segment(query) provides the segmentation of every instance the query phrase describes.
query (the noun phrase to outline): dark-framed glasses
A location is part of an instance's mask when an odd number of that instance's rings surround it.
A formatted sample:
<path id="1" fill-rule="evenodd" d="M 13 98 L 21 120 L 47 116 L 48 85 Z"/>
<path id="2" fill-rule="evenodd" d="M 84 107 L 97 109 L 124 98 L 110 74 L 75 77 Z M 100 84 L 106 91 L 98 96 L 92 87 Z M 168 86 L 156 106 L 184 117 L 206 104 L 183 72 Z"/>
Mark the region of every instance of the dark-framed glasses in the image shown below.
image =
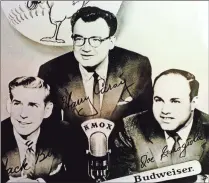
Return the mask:
<path id="1" fill-rule="evenodd" d="M 102 42 L 110 38 L 110 36 L 107 37 L 102 39 L 102 38 L 96 36 L 88 38 L 85 38 L 79 35 L 75 35 L 77 34 L 71 36 L 72 40 L 73 39 L 75 47 L 76 46 L 83 46 L 85 43 L 87 39 L 88 41 L 88 42 L 91 46 L 95 48 L 100 46 Z"/>

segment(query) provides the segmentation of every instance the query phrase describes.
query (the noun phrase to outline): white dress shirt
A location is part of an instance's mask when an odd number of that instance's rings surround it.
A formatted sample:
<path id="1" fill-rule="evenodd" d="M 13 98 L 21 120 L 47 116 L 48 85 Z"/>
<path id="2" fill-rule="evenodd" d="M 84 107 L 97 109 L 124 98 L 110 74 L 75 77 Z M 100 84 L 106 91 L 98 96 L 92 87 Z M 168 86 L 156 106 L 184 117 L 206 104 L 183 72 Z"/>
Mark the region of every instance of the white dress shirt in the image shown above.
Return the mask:
<path id="1" fill-rule="evenodd" d="M 180 137 L 181 139 L 179 141 L 180 146 L 182 147 L 183 144 L 185 144 L 191 130 L 193 122 L 193 118 L 192 120 L 189 120 L 191 121 L 177 132 L 177 133 Z M 168 145 L 168 150 L 171 151 L 175 142 L 173 138 L 168 135 L 166 131 L 164 131 L 165 136 L 167 145 Z"/>
<path id="2" fill-rule="evenodd" d="M 88 96 L 91 102 L 93 103 L 93 89 L 94 81 L 93 72 L 87 72 L 87 70 L 80 64 L 79 63 L 79 68 L 81 73 L 84 87 L 86 96 Z M 103 83 L 106 82 L 107 76 L 108 65 L 109 61 L 107 56 L 106 59 L 97 67 L 95 71 L 99 76 L 99 90 L 101 90 L 102 86 Z M 100 110 L 102 106 L 103 97 L 103 95 L 101 92 L 100 95 Z M 94 111 L 95 112 L 92 106 L 89 101 L 89 105 L 91 109 L 93 115 Z"/>

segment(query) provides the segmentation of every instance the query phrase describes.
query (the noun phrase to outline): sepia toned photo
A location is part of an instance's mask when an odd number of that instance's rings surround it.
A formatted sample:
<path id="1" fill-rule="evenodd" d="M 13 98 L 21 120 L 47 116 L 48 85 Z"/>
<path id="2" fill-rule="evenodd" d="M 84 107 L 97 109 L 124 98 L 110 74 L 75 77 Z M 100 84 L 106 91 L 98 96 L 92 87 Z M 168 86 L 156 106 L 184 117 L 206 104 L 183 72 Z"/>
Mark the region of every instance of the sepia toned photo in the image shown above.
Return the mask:
<path id="1" fill-rule="evenodd" d="M 180 183 L 209 182 L 209 133 L 208 84 L 208 1 L 154 2 L 142 1 L 5 1 L 1 3 L 1 45 L 2 49 L 1 58 L 1 131 L 2 135 L 1 142 L 1 181 L 5 183 L 14 182 L 146 182 L 176 182 Z"/>

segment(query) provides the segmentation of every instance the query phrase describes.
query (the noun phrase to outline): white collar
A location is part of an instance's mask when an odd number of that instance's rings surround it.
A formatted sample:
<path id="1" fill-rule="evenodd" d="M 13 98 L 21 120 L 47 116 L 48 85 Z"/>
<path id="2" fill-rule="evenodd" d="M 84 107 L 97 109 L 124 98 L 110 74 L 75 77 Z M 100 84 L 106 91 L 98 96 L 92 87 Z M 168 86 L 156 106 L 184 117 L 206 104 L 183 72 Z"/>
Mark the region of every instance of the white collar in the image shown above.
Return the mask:
<path id="1" fill-rule="evenodd" d="M 27 140 L 23 139 L 20 135 L 15 129 L 13 126 L 13 129 L 14 135 L 16 139 L 18 142 L 19 143 L 20 142 L 24 144 L 29 140 L 33 141 L 34 146 L 37 142 L 38 138 L 40 134 L 40 127 L 34 132 L 27 137 Z"/>
<path id="2" fill-rule="evenodd" d="M 96 70 L 96 72 L 100 77 L 101 78 L 106 80 L 107 75 L 108 65 L 109 62 L 108 55 L 103 62 L 100 63 L 102 64 L 98 64 L 100 65 L 96 68 L 95 72 Z M 93 72 L 88 72 L 79 62 L 79 68 L 83 77 L 84 82 L 85 81 L 89 81 L 93 75 Z"/>
<path id="3" fill-rule="evenodd" d="M 188 137 L 192 127 L 193 121 L 193 116 L 190 121 L 189 119 L 189 121 L 184 127 L 180 129 L 177 133 L 180 137 L 183 143 L 184 142 L 185 143 Z M 167 139 L 171 138 L 170 137 L 167 133 L 168 132 L 164 131 L 165 137 Z"/>

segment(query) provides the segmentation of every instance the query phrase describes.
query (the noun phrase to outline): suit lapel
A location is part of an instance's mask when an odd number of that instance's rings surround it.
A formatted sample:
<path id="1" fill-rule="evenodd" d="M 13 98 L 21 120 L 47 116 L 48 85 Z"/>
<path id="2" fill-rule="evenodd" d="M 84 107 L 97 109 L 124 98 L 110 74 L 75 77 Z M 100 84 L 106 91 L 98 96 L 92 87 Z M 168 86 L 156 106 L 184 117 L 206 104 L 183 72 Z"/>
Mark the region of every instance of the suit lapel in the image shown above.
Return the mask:
<path id="1" fill-rule="evenodd" d="M 22 176 L 21 175 L 21 169 L 20 156 L 18 147 L 16 147 L 16 148 L 6 153 L 2 158 L 2 160 L 6 167 L 7 173 L 8 171 L 9 176 L 16 177 Z"/>
<path id="2" fill-rule="evenodd" d="M 7 122 L 9 125 L 6 135 L 4 138 L 7 139 L 6 144 L 4 143 L 2 144 L 2 148 L 5 149 L 6 149 L 4 154 L 2 154 L 2 160 L 10 176 L 17 177 L 19 177 L 21 175 L 20 166 L 21 168 L 20 157 L 19 150 L 13 132 L 13 127 L 11 123 L 10 118 Z"/>
<path id="3" fill-rule="evenodd" d="M 163 130 L 162 130 L 159 128 L 156 129 L 151 131 L 150 138 L 150 142 L 148 142 L 149 147 L 155 159 L 157 166 L 160 167 L 168 166 L 172 164 L 171 158 L 170 154 L 166 153 L 167 145 L 164 134 Z"/>
<path id="4" fill-rule="evenodd" d="M 195 114 L 193 122 L 193 125 L 190 133 L 188 139 L 187 137 L 186 150 L 186 156 L 182 158 L 182 161 L 196 160 L 195 159 L 199 161 L 204 153 L 205 145 L 207 143 L 204 131 L 204 126 L 203 128 L 202 122 L 198 116 L 198 114 Z"/>
<path id="5" fill-rule="evenodd" d="M 34 173 L 37 177 L 43 174 L 44 175 L 49 174 L 51 169 L 53 160 L 53 156 L 51 154 L 51 148 L 37 148 L 36 153 L 36 158 L 35 173 Z"/>
<path id="6" fill-rule="evenodd" d="M 35 169 L 35 173 L 34 173 L 37 177 L 40 176 L 44 175 L 49 174 L 52 166 L 53 158 L 54 158 L 52 154 L 52 148 L 47 139 L 49 139 L 48 135 L 51 135 L 45 131 L 45 126 L 42 125 L 41 131 L 36 145 L 36 158 Z"/>
<path id="7" fill-rule="evenodd" d="M 75 103 L 76 107 L 76 112 L 81 116 L 87 116 L 91 115 L 91 110 L 89 104 L 89 100 L 90 102 L 89 96 L 86 96 L 84 87 L 81 74 L 80 75 L 80 70 L 79 73 L 76 74 L 73 79 L 69 84 L 67 88 L 70 93 L 72 93 L 72 103 L 73 107 Z"/>
<path id="8" fill-rule="evenodd" d="M 63 103 L 65 104 L 64 109 L 68 111 L 69 113 L 69 110 L 79 116 L 82 117 L 90 116 L 92 113 L 90 108 L 89 103 L 90 100 L 88 96 L 86 96 L 84 87 L 81 74 L 77 63 L 76 62 L 75 68 L 73 72 L 68 74 L 69 80 L 69 82 L 64 85 L 60 91 L 60 92 L 63 97 L 62 97 L 65 102 Z"/>
<path id="9" fill-rule="evenodd" d="M 125 84 L 124 80 L 121 77 L 122 73 L 118 72 L 120 70 L 119 66 L 116 66 L 116 60 L 112 59 L 115 57 L 109 56 L 109 62 L 107 76 L 105 90 L 105 92 L 103 96 L 103 99 L 101 111 L 101 117 L 110 118 L 120 98 L 124 88 Z"/>

